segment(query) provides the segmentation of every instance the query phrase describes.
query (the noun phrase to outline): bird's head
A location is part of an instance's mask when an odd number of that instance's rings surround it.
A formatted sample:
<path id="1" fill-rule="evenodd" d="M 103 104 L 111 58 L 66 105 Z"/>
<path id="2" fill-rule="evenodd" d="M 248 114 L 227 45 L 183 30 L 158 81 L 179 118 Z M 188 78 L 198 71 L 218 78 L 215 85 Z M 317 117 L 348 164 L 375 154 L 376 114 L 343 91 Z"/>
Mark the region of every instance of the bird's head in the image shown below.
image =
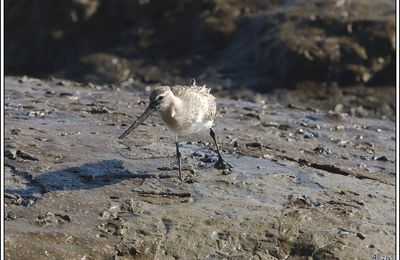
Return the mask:
<path id="1" fill-rule="evenodd" d="M 169 86 L 158 86 L 152 90 L 149 100 L 150 101 L 149 106 L 155 110 L 164 110 L 168 108 L 172 100 L 174 95 L 171 90 Z"/>
<path id="2" fill-rule="evenodd" d="M 171 90 L 170 87 L 166 86 L 158 86 L 153 89 L 150 95 L 150 99 L 149 100 L 150 102 L 147 108 L 139 118 L 118 138 L 122 139 L 138 126 L 148 118 L 154 111 L 158 110 L 162 111 L 168 108 L 170 104 L 173 99 L 174 95 Z"/>

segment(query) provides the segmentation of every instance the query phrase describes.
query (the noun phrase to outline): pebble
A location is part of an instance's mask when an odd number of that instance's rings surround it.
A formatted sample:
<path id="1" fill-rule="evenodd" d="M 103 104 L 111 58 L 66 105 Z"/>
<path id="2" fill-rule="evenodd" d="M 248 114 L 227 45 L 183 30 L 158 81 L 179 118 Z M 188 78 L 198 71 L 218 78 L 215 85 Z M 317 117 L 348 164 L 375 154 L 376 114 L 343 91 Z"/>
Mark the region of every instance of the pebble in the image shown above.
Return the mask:
<path id="1" fill-rule="evenodd" d="M 337 127 L 336 125 L 334 129 L 340 131 L 344 130 L 344 126 L 342 125 L 337 125 Z"/>
<path id="2" fill-rule="evenodd" d="M 262 144 L 259 142 L 254 142 L 252 143 L 248 143 L 247 142 L 246 147 L 258 148 L 261 149 L 262 148 Z"/>
<path id="3" fill-rule="evenodd" d="M 361 239 L 362 240 L 363 240 L 368 236 L 366 234 L 359 232 L 357 233 L 357 237 Z"/>
<path id="4" fill-rule="evenodd" d="M 377 156 L 373 156 L 372 160 L 373 158 L 373 160 L 382 161 L 389 161 L 387 157 L 386 156 L 382 156 L 378 157 Z"/>
<path id="5" fill-rule="evenodd" d="M 325 147 L 321 146 L 318 146 L 312 150 L 319 154 L 324 154 L 328 155 L 332 154 L 332 152 L 330 148 Z"/>

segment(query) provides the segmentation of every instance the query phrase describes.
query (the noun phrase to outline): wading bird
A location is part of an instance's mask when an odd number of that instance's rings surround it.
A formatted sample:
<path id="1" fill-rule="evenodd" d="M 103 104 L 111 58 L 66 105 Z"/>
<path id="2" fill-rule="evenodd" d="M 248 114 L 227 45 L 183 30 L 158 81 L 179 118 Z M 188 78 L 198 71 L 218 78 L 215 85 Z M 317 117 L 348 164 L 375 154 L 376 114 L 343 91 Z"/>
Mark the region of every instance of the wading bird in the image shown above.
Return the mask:
<path id="1" fill-rule="evenodd" d="M 166 86 L 159 86 L 154 88 L 150 95 L 150 102 L 148 107 L 143 113 L 118 139 L 122 139 L 126 136 L 148 118 L 151 113 L 158 111 L 162 119 L 171 131 L 175 133 L 176 153 L 178 163 L 179 177 L 182 182 L 183 180 L 181 169 L 181 154 L 179 150 L 179 145 L 178 136 L 194 133 L 209 129 L 212 138 L 216 147 L 218 155 L 218 160 L 213 167 L 220 169 L 232 168 L 231 164 L 225 161 L 220 152 L 215 133 L 212 127 L 213 121 L 216 115 L 216 101 L 214 96 L 210 94 L 210 89 L 203 86 L 197 86 L 194 80 L 192 86 L 176 86 L 172 87 Z"/>

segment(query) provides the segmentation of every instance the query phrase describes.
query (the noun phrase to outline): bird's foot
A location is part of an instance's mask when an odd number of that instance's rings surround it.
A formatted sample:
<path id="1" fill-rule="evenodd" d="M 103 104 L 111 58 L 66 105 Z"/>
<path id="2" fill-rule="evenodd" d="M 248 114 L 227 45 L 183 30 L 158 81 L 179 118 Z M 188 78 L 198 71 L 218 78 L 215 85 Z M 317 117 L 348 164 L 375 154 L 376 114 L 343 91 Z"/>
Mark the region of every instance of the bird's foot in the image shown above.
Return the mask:
<path id="1" fill-rule="evenodd" d="M 217 162 L 214 165 L 215 168 L 220 169 L 231 169 L 234 167 L 231 164 L 226 161 L 221 157 L 222 158 L 219 158 Z"/>

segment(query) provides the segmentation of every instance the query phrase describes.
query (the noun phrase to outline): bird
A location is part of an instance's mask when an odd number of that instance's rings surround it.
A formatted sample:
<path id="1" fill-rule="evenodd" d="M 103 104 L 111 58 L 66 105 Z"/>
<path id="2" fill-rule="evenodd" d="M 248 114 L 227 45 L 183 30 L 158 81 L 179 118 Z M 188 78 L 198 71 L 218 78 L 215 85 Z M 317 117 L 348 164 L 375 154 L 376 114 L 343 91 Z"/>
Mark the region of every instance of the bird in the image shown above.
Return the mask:
<path id="1" fill-rule="evenodd" d="M 192 85 L 158 86 L 151 91 L 149 98 L 149 104 L 146 109 L 138 118 L 118 139 L 123 139 L 143 122 L 154 112 L 158 112 L 162 120 L 167 126 L 169 130 L 175 133 L 176 154 L 179 174 L 179 180 L 184 181 L 181 168 L 181 154 L 179 150 L 179 136 L 183 136 L 194 133 L 197 133 L 208 129 L 217 150 L 218 159 L 213 166 L 218 169 L 230 169 L 234 167 L 224 159 L 220 151 L 215 132 L 212 127 L 217 112 L 216 99 L 210 92 L 211 89 L 204 86 L 197 86 L 196 81 L 192 79 Z"/>

